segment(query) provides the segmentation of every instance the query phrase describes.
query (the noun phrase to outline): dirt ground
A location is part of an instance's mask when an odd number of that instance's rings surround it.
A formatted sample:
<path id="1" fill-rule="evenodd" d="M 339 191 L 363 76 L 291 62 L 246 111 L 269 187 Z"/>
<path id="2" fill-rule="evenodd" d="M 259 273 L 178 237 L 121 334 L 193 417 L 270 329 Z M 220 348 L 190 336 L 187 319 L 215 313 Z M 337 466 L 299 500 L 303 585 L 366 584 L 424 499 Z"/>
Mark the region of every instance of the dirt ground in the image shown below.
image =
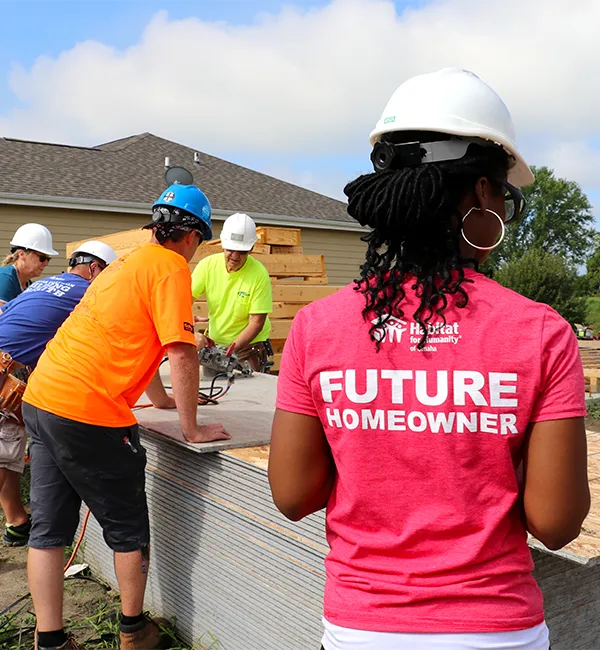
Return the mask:
<path id="1" fill-rule="evenodd" d="M 119 605 L 117 596 L 105 587 L 91 581 L 78 579 L 66 581 L 65 588 L 64 613 L 69 629 L 86 648 L 118 648 L 116 633 Z M 26 569 L 27 549 L 0 547 L 0 612 L 28 592 Z M 35 623 L 31 601 L 28 597 L 0 618 L 0 650 L 32 649 L 33 645 L 33 631 Z"/>

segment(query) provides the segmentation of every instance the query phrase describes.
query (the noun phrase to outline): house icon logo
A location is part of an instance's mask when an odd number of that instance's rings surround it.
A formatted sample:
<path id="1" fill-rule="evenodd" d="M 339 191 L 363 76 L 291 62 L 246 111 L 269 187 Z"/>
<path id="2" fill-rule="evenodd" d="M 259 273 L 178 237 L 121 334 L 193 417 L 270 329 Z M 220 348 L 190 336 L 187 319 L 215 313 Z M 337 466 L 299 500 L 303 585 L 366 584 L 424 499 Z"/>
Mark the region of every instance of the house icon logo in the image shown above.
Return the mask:
<path id="1" fill-rule="evenodd" d="M 381 316 L 371 321 L 373 325 L 378 326 L 374 333 L 375 339 L 381 342 L 397 343 L 401 343 L 403 334 L 407 329 L 407 323 L 404 321 L 395 317 L 391 317 L 385 322 L 381 324 Z"/>

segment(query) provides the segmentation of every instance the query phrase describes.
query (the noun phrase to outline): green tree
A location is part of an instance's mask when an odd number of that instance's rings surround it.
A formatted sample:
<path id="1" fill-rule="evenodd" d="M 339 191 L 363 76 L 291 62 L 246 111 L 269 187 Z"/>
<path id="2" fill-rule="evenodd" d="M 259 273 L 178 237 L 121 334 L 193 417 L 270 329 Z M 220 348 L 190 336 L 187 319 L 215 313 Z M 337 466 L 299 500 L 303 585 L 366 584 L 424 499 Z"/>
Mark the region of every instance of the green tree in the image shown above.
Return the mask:
<path id="1" fill-rule="evenodd" d="M 494 279 L 504 286 L 509 288 L 533 300 L 547 304 L 554 308 L 572 325 L 576 323 L 586 323 L 587 313 L 587 298 L 578 295 L 577 285 L 578 277 L 573 266 L 560 256 L 537 249 L 532 249 L 519 258 L 506 263 L 494 275 Z"/>
<path id="2" fill-rule="evenodd" d="M 594 294 L 600 292 L 600 234 L 598 234 L 595 239 L 595 243 L 596 247 L 594 252 L 587 262 L 587 269 L 586 282 L 589 293 Z"/>
<path id="3" fill-rule="evenodd" d="M 505 242 L 493 251 L 487 266 L 498 270 L 504 263 L 519 259 L 529 250 L 538 249 L 553 254 L 562 256 L 575 265 L 584 264 L 593 250 L 595 237 L 594 219 L 591 210 L 591 205 L 586 195 L 576 182 L 556 177 L 553 171 L 546 167 L 533 168 L 535 183 L 522 189 L 527 202 L 526 212 L 520 221 L 507 227 Z"/>

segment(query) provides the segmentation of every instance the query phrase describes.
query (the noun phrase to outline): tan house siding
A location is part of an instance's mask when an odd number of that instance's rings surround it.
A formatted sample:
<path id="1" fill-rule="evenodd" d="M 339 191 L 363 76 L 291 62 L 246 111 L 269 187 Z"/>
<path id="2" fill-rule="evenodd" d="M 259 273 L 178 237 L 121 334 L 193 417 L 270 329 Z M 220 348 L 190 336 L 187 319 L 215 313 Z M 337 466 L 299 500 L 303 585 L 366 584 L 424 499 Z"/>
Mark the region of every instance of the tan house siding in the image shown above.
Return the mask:
<path id="1" fill-rule="evenodd" d="M 361 233 L 353 232 L 302 228 L 302 244 L 306 254 L 324 254 L 329 284 L 346 284 L 352 282 L 359 274 L 359 268 L 365 258 L 366 244 L 360 241 Z"/>
<path id="2" fill-rule="evenodd" d="M 68 210 L 52 208 L 28 207 L 0 204 L 0 260 L 9 253 L 12 236 L 18 227 L 29 222 L 41 223 L 51 230 L 53 237 L 54 247 L 60 254 L 59 258 L 53 259 L 46 269 L 46 275 L 65 270 L 66 243 L 122 231 L 138 228 L 146 224 L 150 218 L 140 215 L 82 210 Z M 360 233 L 308 228 L 302 228 L 302 244 L 307 254 L 324 254 L 329 284 L 347 284 L 357 277 L 360 265 L 364 258 L 365 244 L 360 241 Z M 222 222 L 214 222 L 214 236 L 219 237 Z"/>
<path id="3" fill-rule="evenodd" d="M 66 266 L 66 243 L 124 230 L 134 229 L 142 226 L 149 221 L 143 216 L 82 210 L 67 210 L 51 208 L 38 208 L 9 205 L 0 205 L 0 255 L 1 259 L 10 252 L 10 241 L 17 228 L 26 223 L 32 222 L 39 223 L 47 227 L 52 232 L 54 248 L 59 252 L 59 257 L 52 260 L 46 269 L 46 275 L 64 271 Z"/>

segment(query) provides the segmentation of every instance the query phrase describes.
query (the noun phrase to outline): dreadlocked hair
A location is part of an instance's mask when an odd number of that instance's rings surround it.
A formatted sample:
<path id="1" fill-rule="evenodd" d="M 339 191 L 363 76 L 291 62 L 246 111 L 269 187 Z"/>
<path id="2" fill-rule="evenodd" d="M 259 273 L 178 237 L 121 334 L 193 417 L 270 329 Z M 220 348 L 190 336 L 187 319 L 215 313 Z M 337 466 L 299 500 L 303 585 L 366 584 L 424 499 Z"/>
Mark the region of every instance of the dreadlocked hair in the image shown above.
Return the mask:
<path id="1" fill-rule="evenodd" d="M 465 278 L 464 267 L 479 268 L 476 260 L 462 258 L 459 247 L 460 225 L 459 203 L 474 187 L 477 180 L 485 176 L 493 183 L 505 179 L 510 159 L 500 146 L 471 144 L 463 158 L 455 160 L 366 174 L 347 184 L 344 191 L 348 199 L 348 213 L 362 225 L 372 228 L 362 239 L 368 245 L 365 262 L 361 267 L 360 279 L 355 280 L 355 289 L 366 297 L 362 317 L 371 324 L 369 333 L 379 352 L 385 323 L 392 317 L 401 318 L 405 315 L 401 306 L 405 296 L 404 281 L 415 280 L 411 286 L 420 302 L 412 317 L 420 326 L 422 335 L 417 347 L 422 350 L 427 341 L 428 325 L 435 317 L 446 323 L 444 313 L 450 295 L 456 295 L 456 305 L 463 309 L 468 303 L 468 296 L 463 284 L 471 281 Z M 441 134 L 405 133 L 400 134 L 404 141 L 432 141 L 449 137 Z"/>

